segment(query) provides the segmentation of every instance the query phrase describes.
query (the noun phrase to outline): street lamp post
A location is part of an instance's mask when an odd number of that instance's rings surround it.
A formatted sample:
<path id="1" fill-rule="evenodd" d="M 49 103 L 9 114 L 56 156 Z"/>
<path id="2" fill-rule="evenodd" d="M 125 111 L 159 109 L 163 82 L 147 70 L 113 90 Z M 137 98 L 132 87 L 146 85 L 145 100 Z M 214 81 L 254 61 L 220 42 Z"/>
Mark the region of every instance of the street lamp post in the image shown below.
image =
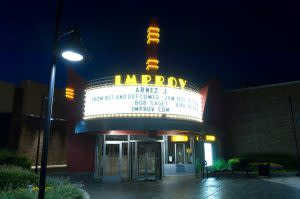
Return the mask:
<path id="1" fill-rule="evenodd" d="M 46 99 L 45 95 L 44 97 L 43 95 L 41 103 L 40 116 L 40 125 L 38 131 L 38 136 L 37 147 L 36 156 L 35 169 L 35 173 L 38 173 L 38 168 L 39 156 L 40 140 L 41 134 L 41 130 L 43 125 L 44 111 L 44 103 Z"/>
<path id="2" fill-rule="evenodd" d="M 49 136 L 51 125 L 52 110 L 53 104 L 53 100 L 55 84 L 56 67 L 57 59 L 57 55 L 59 47 L 59 39 L 63 36 L 69 34 L 74 33 L 74 37 L 73 44 L 75 45 L 71 45 L 62 52 L 62 57 L 70 61 L 81 61 L 83 58 L 83 50 L 81 49 L 82 45 L 79 45 L 80 40 L 78 35 L 79 33 L 77 28 L 71 31 L 60 36 L 60 31 L 62 15 L 63 5 L 63 0 L 57 0 L 56 20 L 55 25 L 55 29 L 54 34 L 52 51 L 51 66 L 51 73 L 49 83 L 48 100 L 46 116 L 44 123 L 44 132 L 43 143 L 41 163 L 38 199 L 44 199 L 45 191 L 46 176 L 46 172 L 48 153 L 48 144 Z"/>
<path id="3" fill-rule="evenodd" d="M 288 99 L 289 99 L 290 108 L 290 112 L 292 124 L 292 128 L 295 142 L 296 151 L 298 163 L 298 171 L 297 176 L 300 176 L 300 159 L 298 145 L 298 140 L 296 130 L 296 126 L 294 116 L 293 105 L 291 96 L 290 95 Z"/>

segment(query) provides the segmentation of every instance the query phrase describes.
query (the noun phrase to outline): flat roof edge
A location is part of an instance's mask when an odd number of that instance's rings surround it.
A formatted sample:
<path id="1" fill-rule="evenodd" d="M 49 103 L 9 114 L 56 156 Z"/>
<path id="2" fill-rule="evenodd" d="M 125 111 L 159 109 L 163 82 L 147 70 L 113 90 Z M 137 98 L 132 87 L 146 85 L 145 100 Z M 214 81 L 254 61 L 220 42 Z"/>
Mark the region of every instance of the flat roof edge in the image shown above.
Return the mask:
<path id="1" fill-rule="evenodd" d="M 244 91 L 258 89 L 273 87 L 280 86 L 284 86 L 292 84 L 300 84 L 300 80 L 296 80 L 298 81 L 293 81 L 280 83 L 270 84 L 260 86 L 256 86 L 244 88 L 236 89 L 226 90 L 223 92 L 227 93 L 234 92 Z"/>

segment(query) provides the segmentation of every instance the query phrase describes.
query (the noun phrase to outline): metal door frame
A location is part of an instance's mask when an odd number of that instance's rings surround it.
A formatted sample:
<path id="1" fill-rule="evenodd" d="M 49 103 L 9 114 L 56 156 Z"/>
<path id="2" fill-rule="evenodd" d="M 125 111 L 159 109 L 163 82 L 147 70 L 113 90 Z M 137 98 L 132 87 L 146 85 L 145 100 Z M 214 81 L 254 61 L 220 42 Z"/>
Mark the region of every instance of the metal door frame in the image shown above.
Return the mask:
<path id="1" fill-rule="evenodd" d="M 122 177 L 121 173 L 122 159 L 122 141 L 105 141 L 104 143 L 103 158 L 104 162 L 103 163 L 103 180 L 106 181 L 121 181 Z M 119 149 L 118 166 L 118 175 L 114 176 L 107 176 L 105 175 L 106 169 L 106 162 L 105 164 L 106 158 L 106 145 L 119 145 Z"/>
<path id="2" fill-rule="evenodd" d="M 162 178 L 163 174 L 163 158 L 162 143 L 164 142 L 163 140 L 151 141 L 143 141 L 137 140 L 139 141 L 133 141 L 131 142 L 136 144 L 134 145 L 135 149 L 135 152 L 134 156 L 135 160 L 134 162 L 135 166 L 134 165 L 135 170 L 134 173 L 136 174 L 132 176 L 134 176 L 136 180 L 142 179 L 138 174 L 139 173 L 138 168 L 138 151 L 137 153 L 138 148 L 138 144 L 140 143 L 153 144 L 160 143 L 159 147 L 158 151 L 159 149 L 160 155 L 159 153 L 160 161 L 161 162 L 156 161 L 155 164 L 155 171 L 154 180 L 157 180 L 157 175 L 156 164 L 159 163 L 160 163 L 160 178 Z M 145 176 L 144 180 L 148 180 L 153 178 L 149 178 L 145 173 Z M 146 170 L 148 171 L 147 163 L 144 164 L 146 164 L 145 171 L 146 174 L 147 173 Z"/>

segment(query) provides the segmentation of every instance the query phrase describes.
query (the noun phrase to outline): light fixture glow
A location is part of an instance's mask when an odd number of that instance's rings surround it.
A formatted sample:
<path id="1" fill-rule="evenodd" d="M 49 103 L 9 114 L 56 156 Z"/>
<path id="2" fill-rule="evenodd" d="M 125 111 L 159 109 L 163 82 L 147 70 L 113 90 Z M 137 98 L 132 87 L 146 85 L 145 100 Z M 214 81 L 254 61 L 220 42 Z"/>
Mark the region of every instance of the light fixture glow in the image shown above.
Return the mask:
<path id="1" fill-rule="evenodd" d="M 157 27 L 150 26 L 147 31 L 149 34 L 150 32 L 153 33 L 151 32 L 158 33 L 159 33 L 160 29 Z"/>
<path id="2" fill-rule="evenodd" d="M 150 58 L 146 61 L 146 63 L 147 65 L 152 63 L 157 64 L 160 62 L 156 59 Z"/>
<path id="3" fill-rule="evenodd" d="M 159 33 L 148 33 L 147 38 L 149 39 L 153 38 L 157 38 L 158 40 L 159 36 Z"/>
<path id="4" fill-rule="evenodd" d="M 171 136 L 171 142 L 187 142 L 188 140 L 188 136 L 184 135 L 173 135 L 175 136 Z"/>
<path id="5" fill-rule="evenodd" d="M 147 44 L 149 44 L 153 43 L 158 44 L 159 43 L 159 39 L 155 38 L 151 38 L 147 40 Z"/>
<path id="6" fill-rule="evenodd" d="M 206 137 L 206 141 L 211 141 L 212 142 L 216 140 L 216 137 L 213 135 L 206 135 L 205 139 Z"/>
<path id="7" fill-rule="evenodd" d="M 73 100 L 74 98 L 74 89 L 72 88 L 67 87 L 65 90 L 65 97 L 69 100 Z"/>
<path id="8" fill-rule="evenodd" d="M 158 69 L 158 66 L 156 65 L 147 65 L 146 69 L 147 71 L 151 69 Z"/>
<path id="9" fill-rule="evenodd" d="M 204 150 L 205 160 L 207 164 L 206 166 L 212 166 L 213 161 L 212 152 L 212 144 L 210 143 L 204 143 Z"/>
<path id="10" fill-rule="evenodd" d="M 62 57 L 70 61 L 77 62 L 77 61 L 81 61 L 83 58 L 83 56 L 81 54 L 68 50 L 66 52 L 65 50 L 62 54 Z"/>

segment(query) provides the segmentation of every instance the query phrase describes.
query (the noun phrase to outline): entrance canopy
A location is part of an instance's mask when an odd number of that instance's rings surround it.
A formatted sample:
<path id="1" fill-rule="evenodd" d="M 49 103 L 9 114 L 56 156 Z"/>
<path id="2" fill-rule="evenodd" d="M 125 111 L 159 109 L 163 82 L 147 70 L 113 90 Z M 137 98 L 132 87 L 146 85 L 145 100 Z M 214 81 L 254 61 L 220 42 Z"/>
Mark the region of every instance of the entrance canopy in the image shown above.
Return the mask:
<path id="1" fill-rule="evenodd" d="M 163 118 L 97 118 L 99 119 L 83 120 L 78 123 L 75 128 L 75 133 L 82 133 L 102 131 L 113 130 L 183 130 L 188 131 L 199 132 L 201 128 L 202 124 L 198 122 L 194 121 L 182 120 Z"/>

